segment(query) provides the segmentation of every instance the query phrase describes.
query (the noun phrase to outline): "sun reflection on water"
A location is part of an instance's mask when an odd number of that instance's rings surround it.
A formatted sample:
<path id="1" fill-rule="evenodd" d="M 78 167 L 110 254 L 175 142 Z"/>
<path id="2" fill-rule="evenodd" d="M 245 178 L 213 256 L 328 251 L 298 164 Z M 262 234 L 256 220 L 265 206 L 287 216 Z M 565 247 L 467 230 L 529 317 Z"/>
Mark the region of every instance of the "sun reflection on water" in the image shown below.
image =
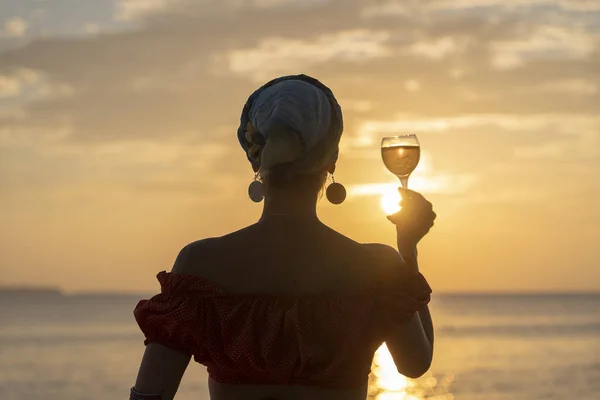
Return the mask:
<path id="1" fill-rule="evenodd" d="M 378 400 L 400 400 L 419 400 L 418 398 L 408 394 L 410 387 L 414 386 L 413 382 L 408 379 L 397 372 L 394 362 L 390 353 L 384 343 L 377 351 L 374 356 L 372 370 L 372 381 L 370 385 L 370 395 L 369 399 Z"/>
<path id="2" fill-rule="evenodd" d="M 409 379 L 398 373 L 391 355 L 386 345 L 384 343 L 377 351 L 374 356 L 372 367 L 372 371 L 369 382 L 369 400 L 453 400 L 454 396 L 448 391 L 448 387 L 453 380 L 453 376 L 448 376 L 438 380 L 435 376 L 427 375 L 417 380 Z"/>

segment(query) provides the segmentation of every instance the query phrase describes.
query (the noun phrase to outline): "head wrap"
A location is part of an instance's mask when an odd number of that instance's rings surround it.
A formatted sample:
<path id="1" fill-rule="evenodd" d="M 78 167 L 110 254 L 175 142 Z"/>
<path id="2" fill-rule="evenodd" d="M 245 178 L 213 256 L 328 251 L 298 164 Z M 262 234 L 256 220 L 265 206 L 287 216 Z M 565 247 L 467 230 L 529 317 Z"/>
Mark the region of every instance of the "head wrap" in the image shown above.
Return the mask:
<path id="1" fill-rule="evenodd" d="M 331 90 L 319 81 L 306 75 L 292 75 L 274 79 L 256 90 L 248 99 L 243 109 L 238 130 L 238 139 L 249 160 L 257 170 L 268 171 L 275 167 L 290 176 L 313 173 L 323 169 L 329 164 L 337 160 L 340 140 L 343 129 L 342 111 Z"/>

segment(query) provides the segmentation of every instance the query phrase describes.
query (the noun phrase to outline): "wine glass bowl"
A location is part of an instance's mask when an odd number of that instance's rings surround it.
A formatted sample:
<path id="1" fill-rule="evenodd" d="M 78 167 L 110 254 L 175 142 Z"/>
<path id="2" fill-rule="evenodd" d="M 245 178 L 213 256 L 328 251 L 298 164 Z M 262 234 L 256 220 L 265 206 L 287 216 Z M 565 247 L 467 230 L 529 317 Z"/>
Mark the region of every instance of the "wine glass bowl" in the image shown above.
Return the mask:
<path id="1" fill-rule="evenodd" d="M 390 137 L 385 137 L 382 139 L 381 146 L 382 157 L 384 164 L 388 170 L 397 176 L 400 180 L 403 188 L 407 189 L 408 178 L 418 165 L 420 158 L 420 144 L 415 134 L 408 134 Z"/>

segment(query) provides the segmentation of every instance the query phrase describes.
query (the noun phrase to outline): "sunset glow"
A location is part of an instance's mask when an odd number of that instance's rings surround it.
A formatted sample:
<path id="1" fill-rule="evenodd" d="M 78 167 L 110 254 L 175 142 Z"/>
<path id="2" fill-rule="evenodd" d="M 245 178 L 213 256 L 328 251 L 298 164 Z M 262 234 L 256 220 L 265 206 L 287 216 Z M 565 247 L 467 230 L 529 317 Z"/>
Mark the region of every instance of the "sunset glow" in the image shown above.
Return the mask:
<path id="1" fill-rule="evenodd" d="M 349 196 L 340 207 L 319 202 L 320 218 L 336 230 L 360 242 L 396 243 L 394 230 L 385 216 L 397 210 L 399 180 L 383 166 L 380 144 L 384 136 L 417 134 L 422 157 L 407 186 L 430 199 L 438 216 L 435 227 L 422 243 L 423 269 L 437 291 L 591 291 L 600 289 L 597 243 L 600 236 L 600 80 L 600 9 L 594 1 L 363 1 L 290 1 L 80 0 L 74 13 L 71 2 L 0 2 L 0 182 L 0 284 L 56 285 L 67 291 L 135 291 L 156 289 L 155 272 L 170 268 L 182 245 L 202 238 L 220 236 L 256 222 L 262 209 L 248 199 L 247 189 L 254 175 L 235 137 L 240 113 L 250 92 L 277 75 L 305 73 L 321 80 L 333 90 L 344 111 L 344 131 L 334 178 L 345 186 Z M 460 263 L 447 263 L 461 253 Z M 509 250 L 512 263 L 504 261 Z"/>
<path id="2" fill-rule="evenodd" d="M 219 395 L 338 397 L 362 397 L 365 388 L 370 400 L 438 400 L 597 399 L 599 387 L 600 283 L 600 0 L 0 0 L 0 395 L 1 399 L 94 400 L 125 398 L 130 388 L 173 398 L 209 400 L 212 371 L 222 371 Z M 250 105 L 249 96 L 272 79 L 300 73 L 317 79 L 332 91 L 342 110 L 343 128 L 338 149 L 327 148 L 340 116 L 318 90 L 302 84 L 264 92 Z M 249 187 L 257 188 L 255 169 L 269 170 L 268 159 L 291 180 L 275 191 L 264 179 L 266 197 L 258 203 L 249 198 Z M 382 344 L 374 355 L 367 385 L 335 394 L 324 386 L 358 386 L 360 381 L 331 374 L 332 368 L 366 372 L 373 343 Z M 286 168 L 295 160 L 304 172 L 327 175 L 321 189 Z M 401 203 L 401 183 L 427 200 L 423 208 Z M 191 362 L 179 381 L 185 358 L 173 355 L 183 349 L 210 368 Z M 216 285 L 196 284 L 192 276 L 161 277 L 161 271 L 199 275 Z M 409 278 L 418 270 L 430 284 L 431 296 L 421 292 L 427 287 Z M 362 338 L 345 347 L 344 329 Z M 295 88 L 310 102 L 307 106 L 286 91 Z M 252 148 L 241 146 L 237 135 L 245 130 Z M 311 382 L 311 388 L 272 386 L 277 384 Z M 265 324 L 241 314 L 250 307 Z M 235 357 L 248 369 L 226 368 Z M 255 340 L 252 327 L 271 328 Z M 366 325 L 347 326 L 358 314 Z M 399 360 L 397 369 L 386 342 Z M 234 385 L 245 381 L 268 386 Z M 155 340 L 162 346 L 143 346 Z"/>

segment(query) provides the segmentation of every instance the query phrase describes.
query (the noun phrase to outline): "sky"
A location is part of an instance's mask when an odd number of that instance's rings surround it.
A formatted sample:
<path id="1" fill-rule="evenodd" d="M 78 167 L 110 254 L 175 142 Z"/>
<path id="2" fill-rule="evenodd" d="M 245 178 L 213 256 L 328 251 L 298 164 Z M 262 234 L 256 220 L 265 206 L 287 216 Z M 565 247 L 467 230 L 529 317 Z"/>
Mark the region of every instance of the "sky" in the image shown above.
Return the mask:
<path id="1" fill-rule="evenodd" d="M 395 244 L 395 232 L 382 206 L 390 203 L 399 181 L 383 167 L 379 148 L 381 137 L 415 132 L 422 146 L 422 160 L 408 184 L 431 200 L 438 215 L 434 229 L 420 244 L 421 268 L 436 292 L 600 291 L 600 0 L 427 0 L 421 1 L 329 0 L 0 0 L 0 285 L 53 285 L 68 291 L 145 291 L 157 289 L 156 272 L 170 269 L 180 248 L 191 241 L 225 234 L 257 221 L 262 207 L 249 201 L 246 190 L 254 175 L 235 137 L 242 105 L 253 90 L 275 76 L 303 73 L 319 78 L 334 91 L 344 111 L 345 127 L 335 179 L 348 189 L 348 199 L 339 207 L 320 201 L 318 214 L 325 223 L 358 241 Z"/>

